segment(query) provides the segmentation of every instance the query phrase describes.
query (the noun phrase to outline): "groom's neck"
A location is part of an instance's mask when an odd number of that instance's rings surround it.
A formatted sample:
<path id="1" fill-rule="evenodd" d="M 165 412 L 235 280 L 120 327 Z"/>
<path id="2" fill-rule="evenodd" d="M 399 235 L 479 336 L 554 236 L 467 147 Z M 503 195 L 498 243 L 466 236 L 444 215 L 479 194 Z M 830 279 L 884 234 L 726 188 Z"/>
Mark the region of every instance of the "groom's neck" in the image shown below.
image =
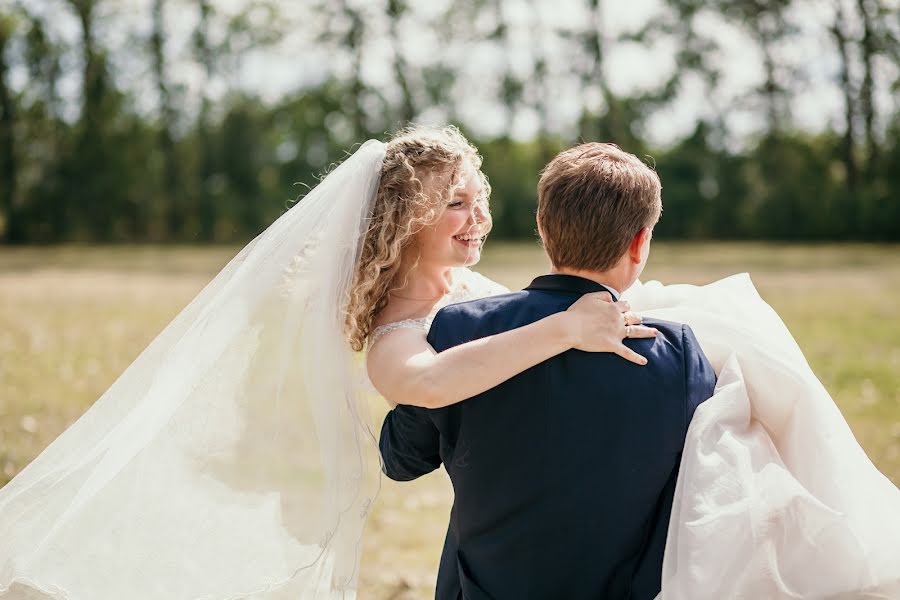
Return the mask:
<path id="1" fill-rule="evenodd" d="M 596 271 L 567 268 L 558 268 L 551 265 L 551 273 L 558 274 L 572 275 L 584 278 L 614 289 L 618 294 L 622 294 L 632 282 L 628 280 L 628 275 L 620 268 L 614 268 L 607 271 Z"/>

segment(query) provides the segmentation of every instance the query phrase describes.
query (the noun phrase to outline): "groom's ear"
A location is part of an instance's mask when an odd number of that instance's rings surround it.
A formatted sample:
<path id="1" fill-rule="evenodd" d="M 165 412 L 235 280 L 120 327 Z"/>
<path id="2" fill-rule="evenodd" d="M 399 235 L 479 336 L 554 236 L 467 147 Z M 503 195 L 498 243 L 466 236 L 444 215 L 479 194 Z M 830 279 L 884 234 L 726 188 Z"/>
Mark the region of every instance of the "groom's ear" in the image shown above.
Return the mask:
<path id="1" fill-rule="evenodd" d="M 649 244 L 652 234 L 650 227 L 644 227 L 634 236 L 629 246 L 629 259 L 635 264 L 641 263 L 643 259 L 643 251 L 645 244 Z"/>

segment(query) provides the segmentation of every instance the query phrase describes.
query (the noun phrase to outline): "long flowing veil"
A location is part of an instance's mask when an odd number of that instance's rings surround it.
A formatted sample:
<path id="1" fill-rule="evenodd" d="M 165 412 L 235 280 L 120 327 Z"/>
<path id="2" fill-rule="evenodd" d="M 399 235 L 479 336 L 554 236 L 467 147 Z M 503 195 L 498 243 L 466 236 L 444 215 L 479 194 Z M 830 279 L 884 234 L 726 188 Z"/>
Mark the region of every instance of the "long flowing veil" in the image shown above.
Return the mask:
<path id="1" fill-rule="evenodd" d="M 379 458 L 370 427 L 358 362 L 343 335 L 343 308 L 385 156 L 383 143 L 370 140 L 237 254 L 179 315 L 169 324 L 86 413 L 0 491 L 0 595 L 2 599 L 130 600 L 354 598 L 357 583 L 362 529 L 379 481 Z"/>

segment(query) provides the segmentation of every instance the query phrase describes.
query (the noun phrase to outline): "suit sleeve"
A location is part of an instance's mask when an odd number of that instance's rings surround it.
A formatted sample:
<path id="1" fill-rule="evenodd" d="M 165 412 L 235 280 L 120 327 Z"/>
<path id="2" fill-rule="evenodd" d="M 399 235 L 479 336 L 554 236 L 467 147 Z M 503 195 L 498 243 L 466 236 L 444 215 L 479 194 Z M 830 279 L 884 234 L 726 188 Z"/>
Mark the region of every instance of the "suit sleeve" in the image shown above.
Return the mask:
<path id="1" fill-rule="evenodd" d="M 379 443 L 383 461 L 383 470 L 388 477 L 397 481 L 411 481 L 434 470 L 441 464 L 440 452 L 440 433 L 431 418 L 427 409 L 406 405 L 399 405 L 387 414 L 382 427 Z M 447 328 L 448 319 L 445 308 L 436 315 L 428 334 L 428 343 L 439 352 L 449 348 L 445 335 L 439 333 Z"/>
<path id="2" fill-rule="evenodd" d="M 441 464 L 439 432 L 430 418 L 427 409 L 405 405 L 399 405 L 389 412 L 385 418 L 380 435 L 379 445 L 383 461 L 383 470 L 388 477 L 396 481 L 408 481 L 413 480 L 434 470 Z"/>
<path id="3" fill-rule="evenodd" d="M 703 352 L 697 339 L 691 328 L 685 324 L 682 328 L 682 338 L 685 366 L 686 421 L 685 426 L 686 432 L 698 406 L 713 395 L 716 383 L 716 375 L 708 359 Z"/>
<path id="4" fill-rule="evenodd" d="M 432 321 L 427 337 L 427 341 L 436 352 L 440 353 L 460 343 L 460 340 L 453 339 L 451 322 L 460 318 L 458 314 L 461 307 L 452 305 L 438 311 Z"/>

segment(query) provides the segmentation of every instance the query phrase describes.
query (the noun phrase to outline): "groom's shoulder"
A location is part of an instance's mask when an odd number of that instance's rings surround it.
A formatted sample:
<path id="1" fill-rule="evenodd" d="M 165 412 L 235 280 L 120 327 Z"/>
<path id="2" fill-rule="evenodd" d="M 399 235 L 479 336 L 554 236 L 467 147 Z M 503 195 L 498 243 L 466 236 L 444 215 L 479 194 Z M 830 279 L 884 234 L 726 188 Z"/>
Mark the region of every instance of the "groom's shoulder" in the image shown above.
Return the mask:
<path id="1" fill-rule="evenodd" d="M 680 351 L 701 352 L 699 344 L 693 331 L 689 325 L 684 323 L 654 318 L 642 318 L 642 324 L 655 329 L 659 332 L 656 338 L 650 338 L 651 342 L 654 340 L 664 341 L 666 346 L 672 346 Z"/>
<path id="2" fill-rule="evenodd" d="M 641 353 L 649 359 L 648 368 L 667 363 L 678 365 L 678 371 L 683 372 L 686 407 L 686 426 L 689 422 L 698 405 L 713 395 L 717 379 L 714 369 L 691 327 L 687 324 L 650 318 L 644 318 L 643 324 L 655 328 L 659 333 L 655 338 L 626 340 L 626 345 Z M 641 342 L 649 342 L 649 348 L 641 348 Z"/>
<path id="3" fill-rule="evenodd" d="M 437 312 L 432 322 L 428 337 L 430 343 L 439 351 L 482 336 L 486 322 L 495 320 L 495 318 L 506 314 L 516 306 L 522 304 L 528 295 L 526 291 L 519 291 L 490 296 L 448 305 Z"/>
<path id="4" fill-rule="evenodd" d="M 515 291 L 461 302 L 449 305 L 439 310 L 434 319 L 434 324 L 440 320 L 455 319 L 468 319 L 507 310 L 527 299 L 527 291 Z"/>
<path id="5" fill-rule="evenodd" d="M 664 333 L 667 337 L 680 339 L 686 329 L 690 330 L 689 326 L 683 323 L 653 318 L 642 318 L 642 324 L 655 328 L 659 331 Z"/>

